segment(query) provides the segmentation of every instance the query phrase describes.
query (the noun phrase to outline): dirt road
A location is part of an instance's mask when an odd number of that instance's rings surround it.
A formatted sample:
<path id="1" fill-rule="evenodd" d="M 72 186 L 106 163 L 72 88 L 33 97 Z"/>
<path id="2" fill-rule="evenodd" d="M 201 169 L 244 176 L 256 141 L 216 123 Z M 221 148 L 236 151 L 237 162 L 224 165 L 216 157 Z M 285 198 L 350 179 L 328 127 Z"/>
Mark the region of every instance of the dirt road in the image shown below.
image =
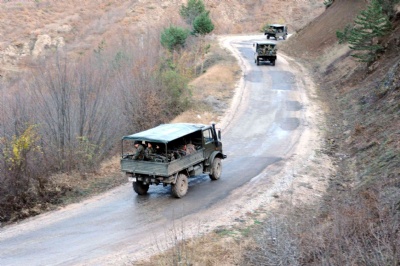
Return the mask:
<path id="1" fill-rule="evenodd" d="M 212 181 L 205 175 L 190 180 L 188 195 L 181 199 L 175 199 L 170 196 L 169 188 L 151 186 L 147 197 L 140 197 L 134 194 L 130 185 L 124 185 L 104 194 L 81 203 L 69 206 L 61 210 L 42 215 L 0 230 L 0 265 L 125 265 L 147 257 L 171 245 L 177 228 L 187 237 L 195 236 L 212 230 L 219 226 L 229 227 L 237 223 L 238 219 L 246 220 L 246 214 L 261 207 L 265 210 L 277 209 L 288 202 L 292 204 L 301 204 L 317 198 L 324 192 L 327 177 L 332 168 L 319 151 L 321 147 L 321 136 L 324 120 L 315 95 L 315 88 L 305 71 L 289 58 L 279 54 L 276 66 L 265 64 L 258 66 L 254 64 L 252 45 L 253 41 L 265 39 L 264 35 L 252 36 L 221 36 L 221 44 L 234 53 L 242 67 L 243 73 L 230 109 L 218 126 L 223 130 L 224 151 L 229 156 L 223 163 L 223 173 L 220 180 Z"/>

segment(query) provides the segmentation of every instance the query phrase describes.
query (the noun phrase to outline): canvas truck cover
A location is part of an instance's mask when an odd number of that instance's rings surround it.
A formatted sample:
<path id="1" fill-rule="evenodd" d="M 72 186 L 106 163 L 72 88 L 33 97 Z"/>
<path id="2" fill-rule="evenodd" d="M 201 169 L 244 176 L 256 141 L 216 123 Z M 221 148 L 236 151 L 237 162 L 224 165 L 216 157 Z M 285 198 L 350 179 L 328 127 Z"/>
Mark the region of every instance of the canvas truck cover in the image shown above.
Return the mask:
<path id="1" fill-rule="evenodd" d="M 134 134 L 123 137 L 123 140 L 136 140 L 152 142 L 159 142 L 167 144 L 167 143 L 172 141 L 176 139 L 187 135 L 210 127 L 211 126 L 201 124 L 179 123 L 173 124 L 162 124 L 156 127 Z"/>

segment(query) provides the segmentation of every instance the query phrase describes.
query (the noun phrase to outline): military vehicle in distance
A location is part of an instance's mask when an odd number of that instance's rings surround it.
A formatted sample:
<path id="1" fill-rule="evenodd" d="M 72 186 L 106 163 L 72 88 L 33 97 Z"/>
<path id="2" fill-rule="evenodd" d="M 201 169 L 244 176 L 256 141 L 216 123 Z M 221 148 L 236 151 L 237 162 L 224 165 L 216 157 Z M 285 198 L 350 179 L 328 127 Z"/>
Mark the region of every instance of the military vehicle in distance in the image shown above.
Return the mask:
<path id="1" fill-rule="evenodd" d="M 286 25 L 276 24 L 271 24 L 267 26 L 265 30 L 264 35 L 266 35 L 266 38 L 269 39 L 272 37 L 276 39 L 277 41 L 281 36 L 284 41 L 286 39 L 288 34 L 287 31 L 287 27 Z"/>
<path id="2" fill-rule="evenodd" d="M 121 171 L 125 173 L 129 181 L 133 182 L 133 189 L 138 195 L 146 195 L 151 184 L 163 184 L 163 186 L 171 185 L 171 193 L 174 197 L 181 198 L 187 193 L 188 187 L 188 177 L 193 177 L 202 174 L 208 174 L 211 180 L 219 180 L 222 170 L 222 159 L 228 157 L 222 152 L 221 131 L 216 129 L 214 124 L 210 125 L 183 123 L 177 123 L 173 124 L 162 124 L 156 127 L 131 135 L 122 137 L 122 148 Z M 147 143 L 151 143 L 155 151 L 150 158 L 139 160 L 132 159 L 134 154 L 132 150 L 135 142 L 143 143 L 146 148 Z M 186 146 L 186 150 L 182 148 Z"/>
<path id="3" fill-rule="evenodd" d="M 277 50 L 276 43 L 273 41 L 261 41 L 253 43 L 254 55 L 254 62 L 258 65 L 260 65 L 260 61 L 266 61 L 270 62 L 271 65 L 275 66 L 275 62 L 277 58 Z"/>

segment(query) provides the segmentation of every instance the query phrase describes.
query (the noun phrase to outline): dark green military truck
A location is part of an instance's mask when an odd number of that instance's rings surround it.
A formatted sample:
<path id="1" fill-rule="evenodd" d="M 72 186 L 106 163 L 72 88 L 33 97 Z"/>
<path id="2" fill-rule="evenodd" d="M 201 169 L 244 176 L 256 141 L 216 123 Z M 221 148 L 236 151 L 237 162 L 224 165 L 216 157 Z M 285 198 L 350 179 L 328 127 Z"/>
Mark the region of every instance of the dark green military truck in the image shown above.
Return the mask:
<path id="1" fill-rule="evenodd" d="M 182 197 L 187 193 L 188 187 L 188 177 L 192 177 L 202 174 L 208 174 L 212 180 L 219 180 L 222 170 L 222 159 L 227 158 L 223 152 L 221 138 L 221 131 L 216 129 L 214 124 L 210 125 L 183 123 L 177 123 L 175 124 L 162 124 L 154 128 L 131 135 L 122 137 L 122 149 L 121 170 L 126 173 L 129 181 L 133 182 L 133 188 L 136 193 L 140 195 L 146 195 L 150 185 L 171 185 L 171 194 L 178 198 Z M 134 143 L 140 142 L 145 148 L 150 142 L 154 150 L 150 158 L 145 158 L 142 160 L 134 160 Z"/>
<path id="2" fill-rule="evenodd" d="M 284 40 L 286 39 L 288 35 L 287 31 L 287 27 L 286 25 L 276 24 L 269 24 L 265 29 L 264 35 L 266 35 L 266 38 L 269 39 L 272 37 L 276 39 L 274 40 L 278 40 L 280 38 L 282 38 Z"/>
<path id="3" fill-rule="evenodd" d="M 277 58 L 277 50 L 276 43 L 273 41 L 261 41 L 253 43 L 254 55 L 254 61 L 258 66 L 262 62 L 268 62 L 272 65 L 275 66 L 275 62 Z"/>

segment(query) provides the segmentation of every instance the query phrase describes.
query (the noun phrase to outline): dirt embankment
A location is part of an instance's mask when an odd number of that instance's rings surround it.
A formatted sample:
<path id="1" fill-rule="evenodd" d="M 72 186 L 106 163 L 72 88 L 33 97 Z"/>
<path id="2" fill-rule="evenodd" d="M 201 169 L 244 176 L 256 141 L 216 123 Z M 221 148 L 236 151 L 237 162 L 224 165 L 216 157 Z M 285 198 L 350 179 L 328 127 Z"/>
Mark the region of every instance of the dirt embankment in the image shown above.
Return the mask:
<path id="1" fill-rule="evenodd" d="M 352 22 L 355 16 L 358 12 L 366 7 L 366 1 L 362 0 L 347 1 L 337 0 L 319 16 L 310 23 L 304 28 L 298 31 L 290 40 L 290 48 L 285 51 L 297 58 L 310 59 L 319 58 L 337 43 L 336 31 L 341 30 L 348 24 Z"/>
<path id="2" fill-rule="evenodd" d="M 328 153 L 336 160 L 339 167 L 339 172 L 336 179 L 331 182 L 332 189 L 346 193 L 355 192 L 358 198 L 373 197 L 374 204 L 383 208 L 399 205 L 400 191 L 399 187 L 400 177 L 400 137 L 398 129 L 400 128 L 400 108 L 398 104 L 400 100 L 400 37 L 400 16 L 399 11 L 391 20 L 394 29 L 390 34 L 379 40 L 385 49 L 377 61 L 370 65 L 357 62 L 351 56 L 351 51 L 346 44 L 339 45 L 336 36 L 336 30 L 342 30 L 348 24 L 353 22 L 359 11 L 366 8 L 367 2 L 359 0 L 355 1 L 336 0 L 326 11 L 282 46 L 283 50 L 305 62 L 314 73 L 315 78 L 320 84 L 320 95 L 330 107 L 326 146 Z"/>

